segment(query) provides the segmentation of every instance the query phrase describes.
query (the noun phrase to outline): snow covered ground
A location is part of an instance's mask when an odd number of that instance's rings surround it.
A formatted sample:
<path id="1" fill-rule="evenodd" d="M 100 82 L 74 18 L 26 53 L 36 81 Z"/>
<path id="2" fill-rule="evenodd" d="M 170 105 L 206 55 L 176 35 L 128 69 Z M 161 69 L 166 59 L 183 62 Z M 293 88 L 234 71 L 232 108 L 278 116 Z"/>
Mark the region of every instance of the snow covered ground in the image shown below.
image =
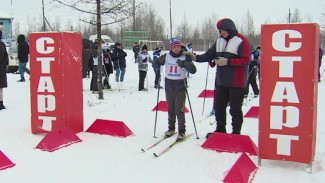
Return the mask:
<path id="1" fill-rule="evenodd" d="M 159 158 L 154 158 L 152 152 L 158 152 L 175 139 L 170 139 L 147 152 L 143 154 L 140 149 L 146 147 L 157 140 L 153 138 L 155 115 L 151 110 L 156 105 L 157 91 L 153 86 L 154 80 L 154 72 L 150 66 L 148 73 L 148 92 L 138 91 L 138 73 L 137 66 L 132 58 L 132 51 L 128 50 L 127 67 L 123 91 L 104 91 L 104 100 L 98 100 L 96 95 L 89 91 L 90 85 L 90 78 L 83 79 L 84 131 L 97 119 L 104 119 L 122 121 L 132 130 L 135 135 L 127 138 L 120 138 L 83 132 L 76 135 L 83 141 L 58 150 L 51 153 L 34 149 L 44 136 L 44 134 L 35 135 L 31 134 L 30 93 L 30 84 L 27 77 L 27 82 L 23 83 L 17 82 L 19 75 L 15 74 L 8 74 L 8 88 L 4 89 L 4 103 L 7 109 L 0 111 L 0 149 L 16 166 L 0 171 L 0 183 L 19 183 L 23 182 L 44 183 L 70 182 L 83 183 L 89 182 L 144 183 L 181 183 L 185 182 L 198 183 L 209 183 L 222 182 L 226 173 L 241 154 L 221 153 L 203 149 L 200 147 L 205 140 L 206 133 L 214 130 L 215 126 L 208 123 L 215 121 L 212 117 L 200 123 L 198 122 L 202 117 L 203 98 L 197 97 L 204 88 L 207 71 L 207 64 L 196 64 L 198 72 L 190 77 L 188 89 L 198 133 L 200 140 L 192 137 Z M 284 182 L 289 183 L 324 182 L 325 176 L 325 115 L 322 111 L 325 104 L 325 78 L 319 83 L 317 139 L 315 160 L 313 164 L 313 174 L 310 174 L 308 166 L 300 163 L 263 160 L 262 165 L 258 170 L 253 182 Z M 258 131 L 258 119 L 245 118 L 241 134 L 248 135 L 257 145 Z M 167 128 L 167 113 L 159 111 L 156 136 L 162 137 Z M 186 116 L 187 126 L 187 133 L 194 133 L 194 129 L 191 114 L 187 112 Z M 213 89 L 215 70 L 209 68 L 208 89 Z M 213 99 L 207 98 L 205 104 L 205 115 L 211 111 Z M 258 106 L 258 99 L 249 102 L 243 108 L 244 115 L 251 106 Z M 113 88 L 118 88 L 111 74 L 110 82 Z M 160 100 L 165 100 L 165 95 L 163 90 L 160 94 Z M 228 121 L 227 129 L 231 132 L 231 125 Z M 250 158 L 257 164 L 257 157 Z M 187 100 L 186 107 L 190 109 Z"/>

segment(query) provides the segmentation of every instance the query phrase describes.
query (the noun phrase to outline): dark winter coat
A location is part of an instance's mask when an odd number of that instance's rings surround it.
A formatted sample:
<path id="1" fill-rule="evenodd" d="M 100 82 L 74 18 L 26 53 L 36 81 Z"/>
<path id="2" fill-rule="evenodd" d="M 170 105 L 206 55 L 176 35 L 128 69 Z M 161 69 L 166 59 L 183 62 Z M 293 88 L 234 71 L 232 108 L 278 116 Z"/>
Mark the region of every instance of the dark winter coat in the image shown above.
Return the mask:
<path id="1" fill-rule="evenodd" d="M 0 41 L 0 88 L 5 88 L 7 87 L 7 83 L 6 68 L 9 62 L 9 60 L 5 45 L 4 43 Z"/>
<path id="2" fill-rule="evenodd" d="M 113 73 L 113 69 L 111 57 L 110 54 L 112 53 L 108 50 L 105 50 L 104 48 L 103 53 L 103 60 L 105 67 L 106 70 L 108 74 Z"/>
<path id="3" fill-rule="evenodd" d="M 116 70 L 122 68 L 126 68 L 126 59 L 127 53 L 123 51 L 123 50 L 116 47 L 116 45 L 115 45 L 111 56 L 112 62 L 113 60 L 114 70 Z"/>
<path id="4" fill-rule="evenodd" d="M 323 51 L 320 47 L 319 49 L 319 67 L 321 67 L 323 54 Z"/>
<path id="5" fill-rule="evenodd" d="M 224 66 L 217 66 L 216 81 L 218 86 L 229 87 L 245 88 L 247 84 L 248 68 L 248 64 L 250 60 L 250 48 L 249 43 L 245 37 L 238 33 L 236 28 L 233 22 L 229 19 L 221 19 L 217 24 L 217 29 L 227 31 L 230 35 L 226 38 L 220 37 L 212 47 L 210 47 L 208 51 L 202 55 L 196 55 L 197 62 L 208 62 L 219 57 L 223 57 L 228 59 L 228 65 Z"/>
<path id="6" fill-rule="evenodd" d="M 23 63 L 28 62 L 29 49 L 29 45 L 28 44 L 25 40 L 25 36 L 23 35 L 19 35 L 17 40 L 18 46 L 18 58 L 20 63 Z"/>

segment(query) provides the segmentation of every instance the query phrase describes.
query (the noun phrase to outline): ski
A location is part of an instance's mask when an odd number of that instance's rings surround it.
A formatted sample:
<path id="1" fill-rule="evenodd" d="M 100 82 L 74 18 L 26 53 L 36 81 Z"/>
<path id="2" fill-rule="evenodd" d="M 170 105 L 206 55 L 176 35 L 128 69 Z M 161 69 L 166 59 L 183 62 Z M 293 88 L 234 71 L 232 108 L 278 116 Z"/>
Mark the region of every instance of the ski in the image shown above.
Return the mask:
<path id="1" fill-rule="evenodd" d="M 199 120 L 199 123 L 201 123 L 206 120 L 212 116 L 215 116 L 213 115 L 209 114 L 205 116 Z"/>
<path id="2" fill-rule="evenodd" d="M 163 149 L 163 150 L 157 153 L 153 153 L 153 154 L 155 157 L 159 157 L 167 152 L 171 149 L 176 145 L 181 143 L 187 140 L 188 139 L 190 139 L 188 138 L 194 134 L 192 133 L 190 134 L 185 136 L 183 140 L 181 140 L 177 141 L 177 140 L 172 143 L 167 147 Z"/>
<path id="3" fill-rule="evenodd" d="M 175 135 L 176 133 L 177 135 L 177 132 L 171 136 L 167 137 L 165 136 L 159 140 L 148 147 L 146 148 L 141 148 L 141 151 L 144 152 L 145 152 L 151 149 L 159 144 L 165 140 Z"/>

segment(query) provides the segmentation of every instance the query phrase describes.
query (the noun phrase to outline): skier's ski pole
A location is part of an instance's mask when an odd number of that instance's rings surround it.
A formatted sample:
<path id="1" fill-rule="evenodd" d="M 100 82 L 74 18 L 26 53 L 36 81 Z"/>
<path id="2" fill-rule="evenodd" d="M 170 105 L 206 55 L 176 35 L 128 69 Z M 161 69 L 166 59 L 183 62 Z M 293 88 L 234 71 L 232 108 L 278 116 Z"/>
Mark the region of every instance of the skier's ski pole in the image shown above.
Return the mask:
<path id="1" fill-rule="evenodd" d="M 158 87 L 157 101 L 156 104 L 157 104 L 156 107 L 155 122 L 154 129 L 154 138 L 158 138 L 156 136 L 156 131 L 157 119 L 158 109 L 159 95 L 160 91 L 160 87 Z"/>
<path id="2" fill-rule="evenodd" d="M 206 89 L 207 91 L 208 76 L 209 68 L 209 64 L 206 65 L 208 66 L 207 69 L 206 80 L 204 94 L 203 106 L 202 113 L 202 117 L 204 113 L 205 104 L 206 96 L 206 91 L 207 93 Z"/>
<path id="3" fill-rule="evenodd" d="M 196 126 L 193 113 L 191 105 L 190 100 L 188 93 L 188 91 L 185 85 L 186 90 L 185 88 L 186 93 L 189 103 L 191 114 L 193 122 L 196 135 L 197 139 L 199 139 L 197 132 Z M 185 78 L 184 80 L 184 84 L 187 84 L 185 82 Z"/>

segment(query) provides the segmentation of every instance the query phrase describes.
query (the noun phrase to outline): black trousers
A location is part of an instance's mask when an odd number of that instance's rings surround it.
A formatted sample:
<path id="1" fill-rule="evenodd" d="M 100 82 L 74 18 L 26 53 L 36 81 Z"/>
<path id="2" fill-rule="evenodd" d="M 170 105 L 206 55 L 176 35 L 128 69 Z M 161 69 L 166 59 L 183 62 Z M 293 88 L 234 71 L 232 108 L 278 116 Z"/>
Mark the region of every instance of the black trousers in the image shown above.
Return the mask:
<path id="1" fill-rule="evenodd" d="M 249 87 L 251 84 L 254 93 L 255 95 L 259 95 L 259 89 L 257 85 L 256 79 L 257 75 L 257 73 L 256 69 L 253 69 L 250 73 L 248 79 L 248 83 L 246 88 L 245 89 L 245 95 L 247 96 L 249 92 Z"/>
<path id="2" fill-rule="evenodd" d="M 155 76 L 155 82 L 154 83 L 156 87 L 160 86 L 160 67 L 156 68 L 154 68 Z"/>
<path id="3" fill-rule="evenodd" d="M 94 65 L 92 69 L 92 75 L 90 89 L 92 91 L 98 91 L 98 69 L 97 65 Z"/>
<path id="4" fill-rule="evenodd" d="M 147 73 L 147 71 L 139 71 L 139 87 L 138 88 L 140 92 L 142 89 L 144 89 L 144 83 Z"/>
<path id="5" fill-rule="evenodd" d="M 217 126 L 216 131 L 226 133 L 226 109 L 229 102 L 230 108 L 230 113 L 232 117 L 232 123 L 233 131 L 232 133 L 240 134 L 241 128 L 243 121 L 243 117 L 242 106 L 244 95 L 244 88 L 227 87 L 217 86 L 216 89 L 214 98 L 215 118 L 216 116 Z"/>

